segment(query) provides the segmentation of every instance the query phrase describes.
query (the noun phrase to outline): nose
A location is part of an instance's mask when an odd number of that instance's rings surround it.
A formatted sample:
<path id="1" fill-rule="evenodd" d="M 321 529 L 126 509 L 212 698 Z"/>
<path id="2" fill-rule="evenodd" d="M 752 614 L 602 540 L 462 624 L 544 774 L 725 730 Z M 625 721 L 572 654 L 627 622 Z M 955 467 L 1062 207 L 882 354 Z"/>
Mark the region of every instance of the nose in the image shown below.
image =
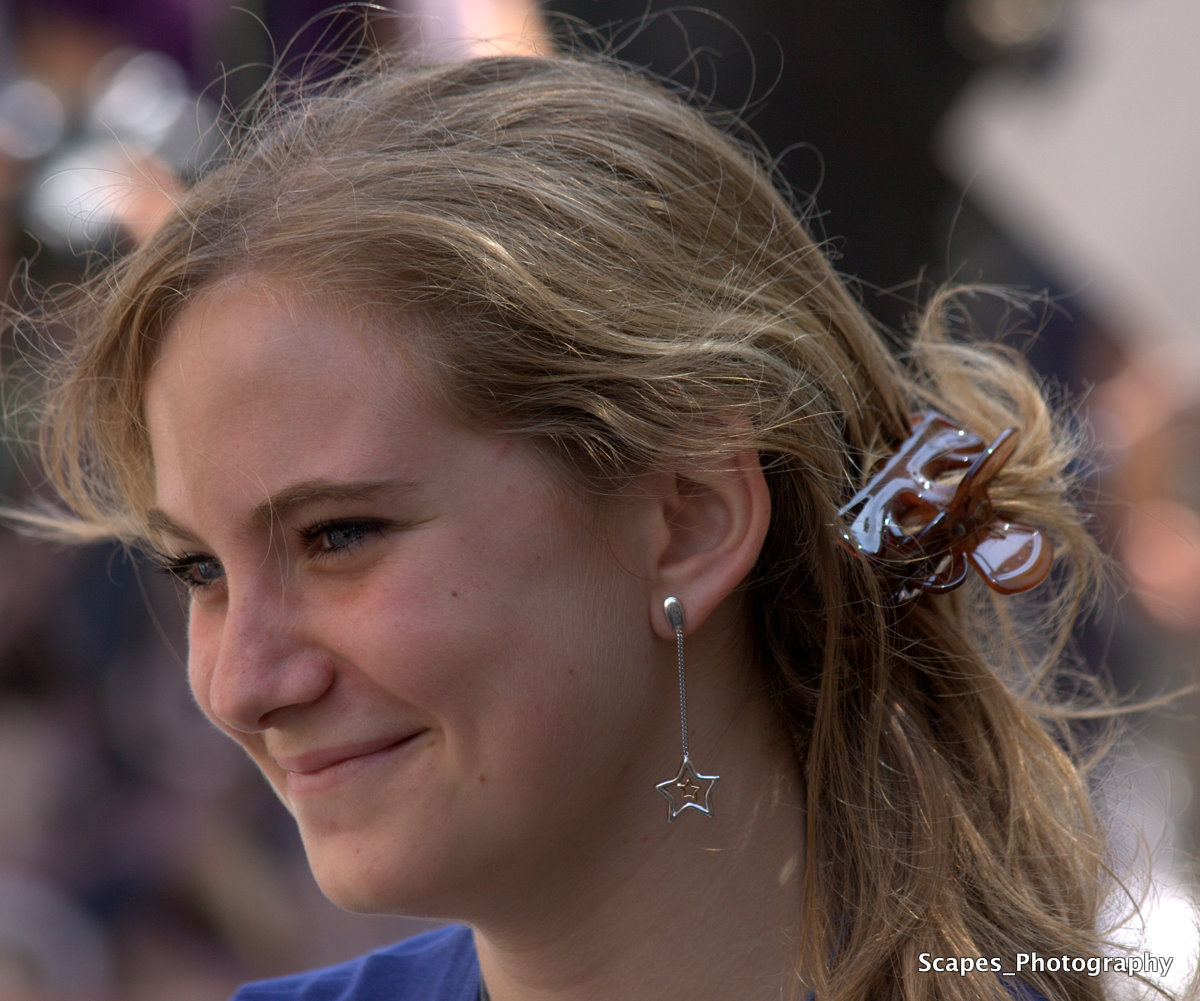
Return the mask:
<path id="1" fill-rule="evenodd" d="M 295 712 L 321 699 L 333 684 L 335 676 L 334 660 L 304 623 L 302 610 L 288 599 L 286 590 L 280 587 L 236 594 L 231 590 L 228 599 L 218 607 L 208 608 L 201 603 L 194 605 L 189 622 L 189 676 L 195 697 L 203 710 L 221 728 L 236 734 L 258 733 L 273 726 L 289 711 Z"/>

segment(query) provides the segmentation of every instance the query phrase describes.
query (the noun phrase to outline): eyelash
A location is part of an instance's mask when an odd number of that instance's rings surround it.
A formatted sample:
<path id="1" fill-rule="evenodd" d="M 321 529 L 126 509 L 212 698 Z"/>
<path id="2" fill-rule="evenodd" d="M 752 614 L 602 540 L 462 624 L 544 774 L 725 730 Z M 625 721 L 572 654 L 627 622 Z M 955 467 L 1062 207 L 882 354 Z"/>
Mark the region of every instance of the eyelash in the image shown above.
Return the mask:
<path id="1" fill-rule="evenodd" d="M 309 549 L 311 558 L 321 561 L 335 559 L 353 552 L 371 536 L 382 534 L 386 527 L 385 521 L 371 519 L 337 519 L 317 523 L 296 533 L 302 543 Z M 176 555 L 157 553 L 155 557 L 158 571 L 172 578 L 190 592 L 204 591 L 223 578 L 220 562 L 207 554 L 187 553 Z M 338 545 L 321 545 L 322 538 L 338 533 L 354 532 L 353 536 Z M 202 565 L 210 565 L 221 570 L 218 576 L 208 579 L 195 577 L 196 569 Z"/>
<path id="2" fill-rule="evenodd" d="M 385 525 L 383 521 L 371 519 L 336 519 L 331 521 L 321 522 L 297 533 L 316 559 L 329 559 L 354 550 L 368 538 L 380 534 L 384 531 Z M 337 546 L 325 546 L 319 545 L 321 538 L 336 533 L 349 531 L 356 533 L 354 537 Z"/>
<path id="3" fill-rule="evenodd" d="M 219 568 L 219 562 L 201 554 L 181 554 L 177 556 L 159 553 L 155 557 L 157 571 L 171 578 L 189 592 L 196 592 L 212 586 L 220 577 L 209 580 L 199 579 L 192 575 L 200 564 L 210 564 Z"/>

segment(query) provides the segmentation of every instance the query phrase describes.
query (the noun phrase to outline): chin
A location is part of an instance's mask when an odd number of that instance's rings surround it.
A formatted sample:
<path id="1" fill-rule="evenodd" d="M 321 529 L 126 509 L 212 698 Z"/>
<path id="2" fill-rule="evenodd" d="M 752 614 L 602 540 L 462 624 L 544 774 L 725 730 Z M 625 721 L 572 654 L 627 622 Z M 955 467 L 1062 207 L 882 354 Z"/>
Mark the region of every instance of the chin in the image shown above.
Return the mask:
<path id="1" fill-rule="evenodd" d="M 355 882 L 340 880 L 333 881 L 317 877 L 317 884 L 328 900 L 342 910 L 362 915 L 383 915 L 424 916 L 415 908 L 401 906 L 388 894 L 381 894 L 378 887 L 365 886 L 361 881 Z"/>
<path id="2" fill-rule="evenodd" d="M 404 893 L 386 875 L 360 871 L 356 867 L 322 865 L 310 856 L 310 867 L 318 886 L 327 899 L 340 908 L 353 913 L 377 915 L 390 914 L 413 916 L 424 916 L 414 893 Z"/>
<path id="3" fill-rule="evenodd" d="M 452 916 L 445 913 L 444 893 L 439 892 L 438 881 L 430 878 L 436 868 L 427 860 L 403 864 L 398 846 L 393 843 L 382 846 L 382 850 L 355 843 L 349 838 L 313 839 L 305 837 L 304 842 L 310 868 L 320 890 L 332 903 L 347 911 L 364 914 L 383 914 L 442 919 Z"/>

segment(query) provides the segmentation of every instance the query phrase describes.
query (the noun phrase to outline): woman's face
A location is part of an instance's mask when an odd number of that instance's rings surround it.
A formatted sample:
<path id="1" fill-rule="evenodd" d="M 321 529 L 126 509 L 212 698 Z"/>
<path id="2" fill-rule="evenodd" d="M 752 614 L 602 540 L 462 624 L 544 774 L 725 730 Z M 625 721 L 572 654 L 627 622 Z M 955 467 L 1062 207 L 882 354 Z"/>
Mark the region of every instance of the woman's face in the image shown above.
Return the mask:
<path id="1" fill-rule="evenodd" d="M 451 420 L 421 392 L 425 369 L 383 349 L 380 333 L 282 295 L 235 286 L 214 290 L 188 307 L 172 327 L 148 382 L 146 407 L 156 478 L 154 524 L 175 571 L 190 589 L 189 676 L 198 703 L 215 724 L 245 748 L 296 818 L 314 871 L 325 892 L 344 907 L 462 917 L 530 890 L 530 868 L 565 885 L 583 852 L 594 856 L 642 824 L 664 827 L 654 785 L 678 756 L 670 644 L 653 637 L 649 557 L 650 505 L 633 499 L 599 511 L 579 501 L 531 447 L 479 433 Z"/>

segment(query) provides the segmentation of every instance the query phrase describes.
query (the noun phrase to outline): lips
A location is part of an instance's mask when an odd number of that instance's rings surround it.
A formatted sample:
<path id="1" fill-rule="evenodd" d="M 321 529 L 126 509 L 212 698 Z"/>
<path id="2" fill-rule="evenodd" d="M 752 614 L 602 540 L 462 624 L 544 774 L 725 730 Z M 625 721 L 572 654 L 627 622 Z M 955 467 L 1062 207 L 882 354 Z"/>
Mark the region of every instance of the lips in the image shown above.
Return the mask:
<path id="1" fill-rule="evenodd" d="M 391 736 L 343 745 L 338 745 L 294 755 L 274 756 L 276 764 L 287 773 L 287 782 L 290 791 L 313 791 L 333 785 L 375 764 L 380 763 L 413 744 L 416 739 L 424 730 L 397 737 Z"/>

